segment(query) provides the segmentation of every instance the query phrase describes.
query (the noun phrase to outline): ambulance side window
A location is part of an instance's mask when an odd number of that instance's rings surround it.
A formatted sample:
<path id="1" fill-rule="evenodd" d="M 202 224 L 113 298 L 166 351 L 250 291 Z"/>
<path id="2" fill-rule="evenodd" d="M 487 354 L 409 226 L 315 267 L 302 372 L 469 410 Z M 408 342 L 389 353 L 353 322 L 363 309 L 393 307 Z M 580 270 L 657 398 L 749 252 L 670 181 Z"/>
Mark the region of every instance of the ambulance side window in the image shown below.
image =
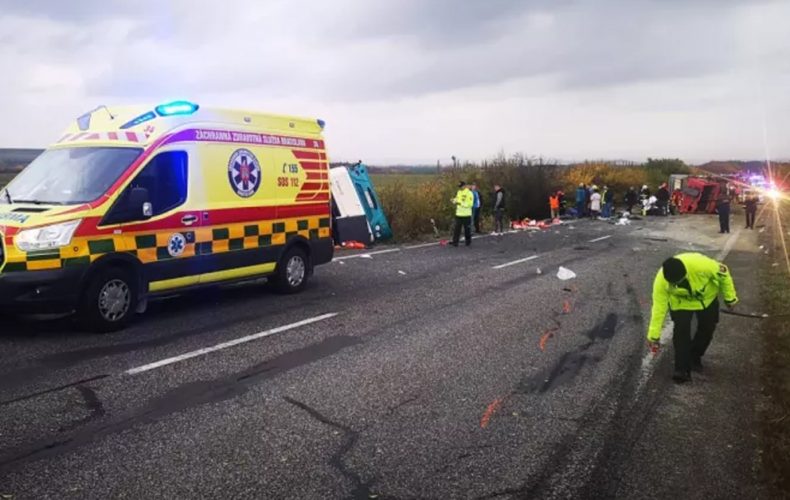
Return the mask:
<path id="1" fill-rule="evenodd" d="M 186 152 L 180 151 L 161 152 L 151 160 L 137 175 L 128 186 L 102 222 L 102 224 L 113 224 L 143 220 L 141 206 L 132 206 L 131 197 L 132 190 L 136 188 L 144 188 L 148 194 L 148 199 L 152 207 L 152 216 L 161 215 L 185 203 L 187 196 L 188 166 L 188 156 Z"/>
<path id="2" fill-rule="evenodd" d="M 183 204 L 187 197 L 187 153 L 182 151 L 170 151 L 161 153 L 154 157 L 130 184 L 128 188 L 141 187 L 147 189 L 153 210 L 153 216 L 161 215 Z"/>

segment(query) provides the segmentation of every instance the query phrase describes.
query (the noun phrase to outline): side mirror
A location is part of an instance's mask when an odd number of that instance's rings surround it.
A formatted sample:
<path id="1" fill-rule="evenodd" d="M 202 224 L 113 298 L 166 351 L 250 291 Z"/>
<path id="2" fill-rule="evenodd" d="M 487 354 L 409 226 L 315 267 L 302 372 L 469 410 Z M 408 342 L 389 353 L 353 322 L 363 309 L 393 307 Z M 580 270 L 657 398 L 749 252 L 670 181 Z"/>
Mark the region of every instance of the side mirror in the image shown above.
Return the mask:
<path id="1" fill-rule="evenodd" d="M 150 202 L 150 198 L 148 190 L 142 187 L 133 187 L 129 194 L 128 206 L 131 212 L 135 213 L 134 217 L 136 218 L 140 216 L 145 219 L 150 218 L 153 214 L 153 208 Z"/>

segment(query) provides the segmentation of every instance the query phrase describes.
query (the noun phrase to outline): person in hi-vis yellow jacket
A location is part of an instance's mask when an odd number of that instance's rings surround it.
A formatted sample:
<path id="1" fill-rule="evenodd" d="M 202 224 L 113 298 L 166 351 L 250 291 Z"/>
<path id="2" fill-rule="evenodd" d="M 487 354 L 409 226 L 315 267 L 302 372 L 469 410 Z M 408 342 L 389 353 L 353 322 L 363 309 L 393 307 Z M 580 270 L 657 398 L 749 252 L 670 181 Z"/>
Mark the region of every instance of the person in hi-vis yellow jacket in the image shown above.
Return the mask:
<path id="1" fill-rule="evenodd" d="M 673 379 L 678 382 L 686 382 L 691 380 L 690 370 L 702 371 L 701 359 L 710 343 L 719 318 L 719 295 L 723 296 L 724 301 L 728 308 L 732 308 L 738 301 L 734 283 L 727 266 L 699 253 L 681 253 L 665 261 L 656 275 L 653 286 L 651 319 L 647 335 L 648 342 L 654 351 L 658 349 L 662 326 L 668 310 L 674 323 L 673 336 L 673 343 L 675 358 L 675 368 Z M 691 323 L 693 315 L 697 315 L 698 325 L 695 337 L 691 339 Z"/>
<path id="2" fill-rule="evenodd" d="M 459 242 L 461 227 L 464 228 L 465 243 L 468 247 L 471 243 L 471 222 L 474 200 L 474 196 L 472 192 L 467 186 L 465 182 L 460 181 L 458 191 L 456 195 L 451 201 L 456 206 L 455 221 L 453 234 L 452 245 L 457 247 Z"/>

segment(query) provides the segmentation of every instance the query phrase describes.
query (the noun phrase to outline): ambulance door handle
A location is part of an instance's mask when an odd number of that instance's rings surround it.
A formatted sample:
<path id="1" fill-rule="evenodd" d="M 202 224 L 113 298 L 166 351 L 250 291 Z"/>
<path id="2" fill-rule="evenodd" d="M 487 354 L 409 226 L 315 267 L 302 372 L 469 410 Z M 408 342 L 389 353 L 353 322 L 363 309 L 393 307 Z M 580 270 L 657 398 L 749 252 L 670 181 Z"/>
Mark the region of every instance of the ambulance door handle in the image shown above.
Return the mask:
<path id="1" fill-rule="evenodd" d="M 187 215 L 183 216 L 181 220 L 182 224 L 189 226 L 197 222 L 199 218 L 195 215 L 189 214 L 191 215 Z"/>

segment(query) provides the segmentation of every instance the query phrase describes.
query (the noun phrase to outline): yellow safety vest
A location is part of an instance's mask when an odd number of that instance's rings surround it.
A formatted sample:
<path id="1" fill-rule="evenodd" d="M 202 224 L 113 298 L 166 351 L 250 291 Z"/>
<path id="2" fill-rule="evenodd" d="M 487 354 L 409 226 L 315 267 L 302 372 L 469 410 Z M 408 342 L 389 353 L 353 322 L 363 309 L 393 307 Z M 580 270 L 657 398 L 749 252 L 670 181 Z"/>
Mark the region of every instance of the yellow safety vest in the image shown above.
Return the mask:
<path id="1" fill-rule="evenodd" d="M 682 253 L 674 257 L 682 261 L 687 272 L 686 277 L 689 283 L 691 290 L 671 284 L 663 277 L 663 270 L 659 269 L 654 281 L 653 288 L 651 319 L 647 336 L 649 341 L 659 341 L 663 323 L 668 310 L 702 310 L 708 307 L 717 297 L 721 293 L 726 303 L 733 304 L 739 302 L 732 277 L 727 266 L 699 253 Z"/>
<path id="2" fill-rule="evenodd" d="M 472 210 L 474 202 L 474 196 L 471 190 L 467 188 L 461 188 L 457 193 L 453 201 L 456 205 L 456 217 L 472 217 Z"/>

